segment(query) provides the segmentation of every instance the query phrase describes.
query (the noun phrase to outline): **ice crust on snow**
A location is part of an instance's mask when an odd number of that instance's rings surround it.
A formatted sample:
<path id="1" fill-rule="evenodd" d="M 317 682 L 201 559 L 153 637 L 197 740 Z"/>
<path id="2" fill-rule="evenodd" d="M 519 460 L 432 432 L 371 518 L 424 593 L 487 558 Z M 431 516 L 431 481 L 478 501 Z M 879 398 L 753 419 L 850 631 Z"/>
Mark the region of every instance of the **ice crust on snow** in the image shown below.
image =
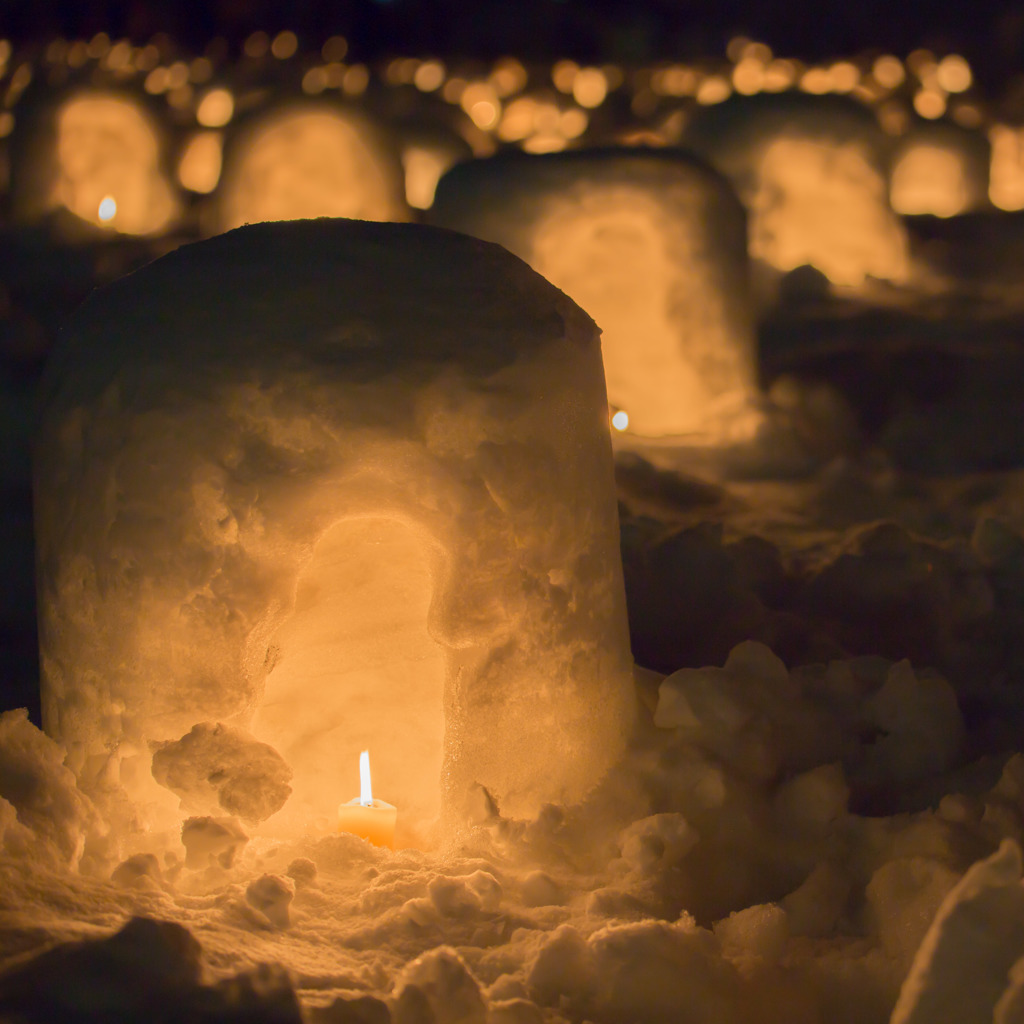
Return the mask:
<path id="1" fill-rule="evenodd" d="M 441 178 L 430 216 L 432 222 L 501 244 L 525 260 L 584 307 L 600 325 L 609 403 L 629 415 L 629 431 L 644 435 L 687 435 L 717 442 L 753 431 L 751 401 L 756 393 L 754 330 L 746 249 L 746 216 L 729 185 L 705 164 L 685 154 L 638 150 L 602 150 L 540 155 L 511 154 L 459 164 Z"/>
<path id="2" fill-rule="evenodd" d="M 377 794 L 403 807 L 405 828 L 438 818 L 443 784 L 452 807 L 479 783 L 507 814 L 583 797 L 622 752 L 632 716 L 633 694 L 604 387 L 596 329 L 585 314 L 524 264 L 494 245 L 423 226 L 322 220 L 250 226 L 176 251 L 93 296 L 71 320 L 45 379 L 36 471 L 44 721 L 66 746 L 73 771 L 119 828 L 177 828 L 183 813 L 150 771 L 154 743 L 157 776 L 182 798 L 184 813 L 264 818 L 291 785 L 294 792 L 271 825 L 327 828 L 338 804 L 353 795 L 359 750 L 370 746 Z"/>

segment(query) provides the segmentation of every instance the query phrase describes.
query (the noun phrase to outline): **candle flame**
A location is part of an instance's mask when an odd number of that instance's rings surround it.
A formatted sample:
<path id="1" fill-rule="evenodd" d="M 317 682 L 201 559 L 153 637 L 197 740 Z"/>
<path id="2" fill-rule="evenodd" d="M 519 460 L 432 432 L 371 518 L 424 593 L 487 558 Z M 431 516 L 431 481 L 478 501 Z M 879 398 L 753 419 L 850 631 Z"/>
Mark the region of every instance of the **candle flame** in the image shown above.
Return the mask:
<path id="1" fill-rule="evenodd" d="M 108 195 L 101 200 L 98 209 L 98 218 L 105 222 L 111 220 L 116 215 L 117 209 L 117 205 L 115 200 L 112 196 Z"/>
<path id="2" fill-rule="evenodd" d="M 629 424 L 629 417 L 625 410 L 618 410 L 613 414 L 611 421 L 613 427 L 619 431 L 625 431 Z"/>
<path id="3" fill-rule="evenodd" d="M 369 754 L 367 750 L 363 750 L 360 755 L 360 805 L 369 807 L 373 805 L 369 759 Z"/>

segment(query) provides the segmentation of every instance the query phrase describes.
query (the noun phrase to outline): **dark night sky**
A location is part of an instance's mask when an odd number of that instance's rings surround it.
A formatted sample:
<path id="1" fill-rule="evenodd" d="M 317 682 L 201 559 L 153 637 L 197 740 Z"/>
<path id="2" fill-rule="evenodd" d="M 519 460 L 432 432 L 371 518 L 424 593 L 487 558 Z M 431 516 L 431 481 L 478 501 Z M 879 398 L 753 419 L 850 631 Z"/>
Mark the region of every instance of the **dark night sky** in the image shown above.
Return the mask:
<path id="1" fill-rule="evenodd" d="M 822 0 L 565 0 L 405 0 L 180 0 L 94 0 L 83 4 L 61 0 L 0 0 L 0 31 L 19 39 L 90 35 L 100 30 L 141 40 L 161 30 L 192 50 L 220 34 L 236 45 L 256 28 L 297 30 L 304 45 L 314 47 L 335 31 L 348 35 L 363 60 L 389 51 L 489 58 L 508 53 L 539 59 L 565 55 L 587 60 L 653 60 L 721 53 L 728 37 L 740 31 L 769 43 L 778 53 L 812 59 L 850 53 L 873 46 L 905 53 L 916 46 L 961 50 L 971 59 L 981 77 L 1003 78 L 1024 66 L 1024 5 L 1018 0 Z"/>

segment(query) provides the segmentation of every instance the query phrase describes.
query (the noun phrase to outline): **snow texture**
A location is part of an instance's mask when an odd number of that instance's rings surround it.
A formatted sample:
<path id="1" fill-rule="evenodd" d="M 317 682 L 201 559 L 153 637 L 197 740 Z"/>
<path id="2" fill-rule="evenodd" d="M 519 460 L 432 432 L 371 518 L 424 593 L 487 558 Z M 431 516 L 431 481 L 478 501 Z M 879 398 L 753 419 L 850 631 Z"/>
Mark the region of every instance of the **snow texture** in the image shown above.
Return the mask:
<path id="1" fill-rule="evenodd" d="M 706 165 L 686 155 L 661 151 L 592 150 L 584 152 L 530 156 L 514 154 L 459 164 L 441 178 L 430 217 L 433 222 L 501 244 L 518 255 L 587 309 L 600 325 L 610 405 L 628 412 L 630 430 L 642 435 L 703 435 L 720 441 L 747 428 L 750 410 L 745 408 L 755 393 L 755 344 L 747 263 L 745 215 L 730 186 Z"/>
<path id="2" fill-rule="evenodd" d="M 68 747 L 68 763 L 116 830 L 177 829 L 183 815 L 167 785 L 182 797 L 184 812 L 262 819 L 293 789 L 282 815 L 292 831 L 329 820 L 351 791 L 359 749 L 371 748 L 380 796 L 404 807 L 406 822 L 437 817 L 440 792 L 456 808 L 473 785 L 483 786 L 504 813 L 529 813 L 548 801 L 574 802 L 593 787 L 624 750 L 634 703 L 604 386 L 596 330 L 586 314 L 521 262 L 494 245 L 422 226 L 322 220 L 256 225 L 180 249 L 92 296 L 68 324 L 45 380 L 35 469 L 45 728 Z M 303 613 L 321 610 L 316 634 Z"/>

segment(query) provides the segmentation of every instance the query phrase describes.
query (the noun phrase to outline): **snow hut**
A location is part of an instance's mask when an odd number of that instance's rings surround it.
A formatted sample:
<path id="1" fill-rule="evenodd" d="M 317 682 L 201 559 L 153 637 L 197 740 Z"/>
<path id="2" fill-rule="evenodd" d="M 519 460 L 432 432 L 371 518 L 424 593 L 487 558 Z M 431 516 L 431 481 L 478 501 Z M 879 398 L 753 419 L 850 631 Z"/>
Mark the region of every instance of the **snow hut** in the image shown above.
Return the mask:
<path id="1" fill-rule="evenodd" d="M 597 329 L 584 312 L 520 261 L 496 246 L 431 227 L 323 219 L 249 226 L 175 251 L 92 296 L 72 317 L 46 374 L 35 470 L 44 726 L 64 744 L 81 784 L 125 827 L 179 827 L 184 814 L 233 814 L 275 835 L 327 823 L 351 785 L 361 749 L 371 751 L 374 792 L 399 808 L 399 842 L 422 842 L 483 786 L 505 814 L 529 815 L 547 801 L 572 802 L 584 796 L 622 752 L 632 719 L 633 692 L 605 394 Z"/>
<path id="2" fill-rule="evenodd" d="M 165 166 L 166 141 L 156 119 L 139 100 L 125 92 L 84 88 L 67 92 L 51 101 L 43 101 L 34 112 L 26 136 L 19 144 L 12 172 L 13 202 L 17 218 L 31 222 L 53 210 L 65 209 L 80 221 L 97 228 L 138 236 L 157 234 L 167 229 L 179 214 L 180 202 Z"/>
<path id="3" fill-rule="evenodd" d="M 990 150 L 988 140 L 982 132 L 965 128 L 946 121 L 921 121 L 916 123 L 898 140 L 893 157 L 890 186 L 892 206 L 898 213 L 906 215 L 928 215 L 947 218 L 988 206 Z"/>
<path id="4" fill-rule="evenodd" d="M 657 150 L 598 150 L 538 155 L 513 154 L 458 165 L 441 179 L 430 217 L 436 223 L 497 242 L 518 255 L 587 310 L 600 325 L 608 396 L 617 423 L 642 436 L 689 435 L 690 440 L 718 442 L 752 434 L 756 420 L 751 403 L 756 387 L 755 338 L 749 288 L 744 211 L 726 180 L 701 162 L 682 153 Z"/>
<path id="5" fill-rule="evenodd" d="M 217 196 L 217 230 L 224 231 L 248 223 L 319 217 L 343 217 L 379 221 L 408 221 L 403 168 L 395 145 L 364 115 L 346 107 L 314 102 L 286 103 L 254 114 L 248 121 L 242 119 L 225 143 L 223 174 Z"/>
<path id="6" fill-rule="evenodd" d="M 733 182 L 750 214 L 749 250 L 754 258 L 784 273 L 806 264 L 814 266 L 837 285 L 860 286 L 868 276 L 897 282 L 905 279 L 910 269 L 906 231 L 890 207 L 887 183 L 888 143 L 871 110 L 846 96 L 785 93 L 732 97 L 724 103 L 701 109 L 688 126 L 682 142 L 704 156 Z"/>

